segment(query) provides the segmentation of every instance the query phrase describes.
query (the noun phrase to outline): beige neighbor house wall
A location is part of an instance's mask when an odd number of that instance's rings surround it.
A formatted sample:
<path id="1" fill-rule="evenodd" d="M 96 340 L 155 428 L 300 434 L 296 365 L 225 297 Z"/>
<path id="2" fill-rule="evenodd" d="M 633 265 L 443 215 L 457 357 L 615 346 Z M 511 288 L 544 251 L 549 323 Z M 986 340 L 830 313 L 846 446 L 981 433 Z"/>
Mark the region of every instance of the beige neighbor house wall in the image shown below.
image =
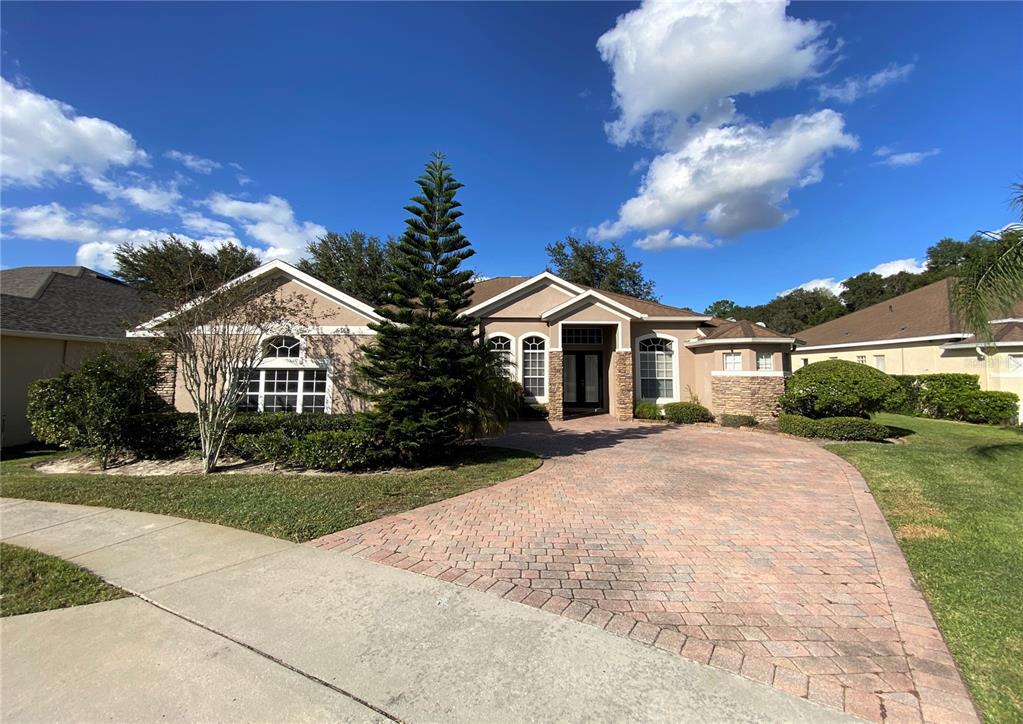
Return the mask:
<path id="1" fill-rule="evenodd" d="M 1023 344 L 1016 346 L 999 346 L 991 355 L 975 348 L 946 348 L 942 345 L 949 341 L 955 343 L 958 339 L 909 343 L 881 344 L 834 349 L 826 349 L 806 351 L 798 349 L 793 353 L 793 363 L 795 370 L 806 364 L 831 359 L 838 359 L 856 362 L 862 361 L 871 366 L 878 367 L 876 357 L 884 356 L 884 371 L 894 375 L 907 374 L 962 373 L 977 375 L 981 388 L 985 390 L 1014 392 L 1021 398 L 1021 415 L 1023 415 L 1023 371 L 1010 369 L 1010 356 L 1023 356 Z"/>
<path id="2" fill-rule="evenodd" d="M 53 377 L 77 367 L 85 360 L 95 356 L 114 345 L 114 341 L 93 341 L 44 338 L 5 334 L 0 337 L 0 399 L 2 403 L 2 447 L 29 443 L 32 439 L 31 430 L 26 415 L 28 385 L 35 380 Z"/>

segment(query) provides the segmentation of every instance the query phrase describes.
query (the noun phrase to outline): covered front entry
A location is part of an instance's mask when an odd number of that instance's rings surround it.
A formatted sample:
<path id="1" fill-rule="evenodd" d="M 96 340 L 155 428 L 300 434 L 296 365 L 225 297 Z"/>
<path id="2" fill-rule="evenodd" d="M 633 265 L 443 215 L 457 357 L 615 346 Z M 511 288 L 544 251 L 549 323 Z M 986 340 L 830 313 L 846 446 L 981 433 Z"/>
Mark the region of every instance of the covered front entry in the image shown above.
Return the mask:
<path id="1" fill-rule="evenodd" d="M 565 351 L 564 356 L 563 382 L 564 406 L 566 414 L 603 411 L 607 409 L 606 398 L 606 378 L 603 351 Z"/>

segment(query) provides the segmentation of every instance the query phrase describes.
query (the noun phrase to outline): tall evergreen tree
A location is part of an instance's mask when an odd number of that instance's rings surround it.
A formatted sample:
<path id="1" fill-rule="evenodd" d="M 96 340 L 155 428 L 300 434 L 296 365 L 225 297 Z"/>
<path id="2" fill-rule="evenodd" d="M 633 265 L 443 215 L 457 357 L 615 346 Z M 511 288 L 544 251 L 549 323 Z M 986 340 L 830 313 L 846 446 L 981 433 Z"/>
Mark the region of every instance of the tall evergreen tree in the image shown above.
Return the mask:
<path id="1" fill-rule="evenodd" d="M 469 306 L 473 272 L 460 267 L 474 253 L 458 222 L 462 214 L 455 196 L 462 184 L 455 180 L 442 154 L 436 153 L 417 181 L 420 192 L 405 209 L 411 214 L 396 249 L 388 291 L 389 303 L 377 309 L 386 320 L 373 326 L 378 335 L 365 349 L 361 372 L 374 389 L 365 395 L 374 403 L 378 431 L 402 464 L 416 464 L 448 455 L 461 436 L 460 425 L 473 392 L 470 372 L 474 363 L 474 330 L 476 320 L 458 314 Z"/>

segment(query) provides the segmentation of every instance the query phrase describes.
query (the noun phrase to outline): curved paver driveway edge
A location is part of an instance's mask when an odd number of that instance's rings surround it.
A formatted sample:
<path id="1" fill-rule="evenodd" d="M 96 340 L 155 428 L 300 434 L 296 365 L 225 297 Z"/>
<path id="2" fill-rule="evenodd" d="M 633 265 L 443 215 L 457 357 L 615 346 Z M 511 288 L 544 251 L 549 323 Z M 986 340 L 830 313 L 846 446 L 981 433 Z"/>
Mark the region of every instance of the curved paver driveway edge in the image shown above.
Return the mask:
<path id="1" fill-rule="evenodd" d="M 674 427 L 615 423 L 606 418 L 586 418 L 550 426 L 539 422 L 516 426 L 497 443 L 527 449 L 545 456 L 544 466 L 528 475 L 318 539 L 311 544 L 430 576 L 546 610 L 772 685 L 791 694 L 877 721 L 978 721 L 975 710 L 953 660 L 893 536 L 863 478 L 850 464 L 820 447 L 794 438 L 706 426 Z"/>

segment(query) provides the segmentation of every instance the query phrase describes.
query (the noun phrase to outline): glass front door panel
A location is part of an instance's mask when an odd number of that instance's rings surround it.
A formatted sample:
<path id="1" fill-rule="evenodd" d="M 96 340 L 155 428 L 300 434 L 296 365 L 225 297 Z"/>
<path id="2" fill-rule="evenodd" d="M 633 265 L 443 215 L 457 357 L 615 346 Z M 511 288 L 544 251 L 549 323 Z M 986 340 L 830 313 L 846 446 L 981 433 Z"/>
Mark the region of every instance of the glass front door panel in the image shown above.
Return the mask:
<path id="1" fill-rule="evenodd" d="M 600 402 L 599 381 L 599 355 L 593 354 L 587 354 L 585 357 L 584 385 L 585 393 L 585 402 L 589 404 L 597 404 Z"/>
<path id="2" fill-rule="evenodd" d="M 564 357 L 564 401 L 569 404 L 576 403 L 578 399 L 577 386 L 577 376 L 576 355 L 569 354 Z"/>

